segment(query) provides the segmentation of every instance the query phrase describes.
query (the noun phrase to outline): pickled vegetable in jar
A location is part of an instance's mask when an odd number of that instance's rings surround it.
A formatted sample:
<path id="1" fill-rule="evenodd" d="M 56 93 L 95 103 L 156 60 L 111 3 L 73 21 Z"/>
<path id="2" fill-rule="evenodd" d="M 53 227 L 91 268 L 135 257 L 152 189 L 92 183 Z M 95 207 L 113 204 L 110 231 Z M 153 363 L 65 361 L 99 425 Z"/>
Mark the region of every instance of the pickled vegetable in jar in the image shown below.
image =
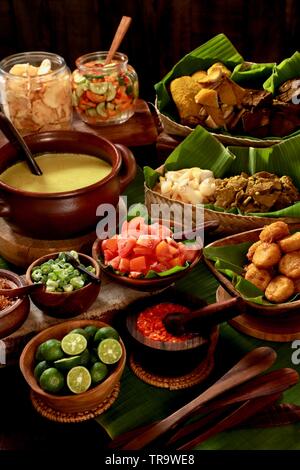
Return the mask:
<path id="1" fill-rule="evenodd" d="M 108 52 L 104 51 L 84 55 L 76 60 L 77 69 L 72 73 L 72 102 L 77 112 L 83 121 L 92 125 L 102 125 L 121 124 L 128 120 L 134 113 L 135 103 L 138 96 L 138 77 L 133 67 L 128 64 L 128 59 L 126 55 L 122 53 L 116 53 L 110 64 L 104 65 L 105 60 Z"/>
<path id="2" fill-rule="evenodd" d="M 0 87 L 2 110 L 22 134 L 45 131 L 70 129 L 72 124 L 72 108 L 70 71 L 63 58 L 56 54 L 44 52 L 27 52 L 10 56 L 0 61 Z"/>

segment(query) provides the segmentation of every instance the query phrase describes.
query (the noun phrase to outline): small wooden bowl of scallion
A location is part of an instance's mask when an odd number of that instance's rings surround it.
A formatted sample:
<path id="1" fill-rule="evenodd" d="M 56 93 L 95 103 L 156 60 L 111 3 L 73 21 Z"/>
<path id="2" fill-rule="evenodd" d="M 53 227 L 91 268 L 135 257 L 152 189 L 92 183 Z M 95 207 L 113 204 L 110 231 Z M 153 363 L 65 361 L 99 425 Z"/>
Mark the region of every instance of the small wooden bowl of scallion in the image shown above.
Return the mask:
<path id="1" fill-rule="evenodd" d="M 30 296 L 34 304 L 41 310 L 48 315 L 58 318 L 68 318 L 76 316 L 87 310 L 95 301 L 100 291 L 100 283 L 93 282 L 84 274 L 80 272 L 66 260 L 63 252 L 56 252 L 41 257 L 34 261 L 28 268 L 26 272 L 26 281 L 28 285 L 40 282 L 44 284 L 43 288 L 35 290 Z M 72 252 L 73 256 L 77 257 L 82 266 L 89 269 L 98 277 L 100 277 L 100 268 L 97 262 L 90 256 L 80 253 Z"/>

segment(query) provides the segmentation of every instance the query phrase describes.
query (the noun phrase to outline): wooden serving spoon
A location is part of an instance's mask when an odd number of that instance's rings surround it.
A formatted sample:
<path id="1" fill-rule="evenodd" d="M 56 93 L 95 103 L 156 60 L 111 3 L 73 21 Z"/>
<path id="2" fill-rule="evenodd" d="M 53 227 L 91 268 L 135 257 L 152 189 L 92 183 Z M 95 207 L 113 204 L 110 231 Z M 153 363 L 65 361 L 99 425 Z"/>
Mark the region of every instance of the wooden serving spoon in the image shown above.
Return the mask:
<path id="1" fill-rule="evenodd" d="M 23 138 L 19 132 L 12 123 L 6 116 L 4 113 L 0 112 L 0 128 L 3 133 L 12 144 L 18 144 L 32 173 L 40 177 L 43 173 L 39 166 L 36 162 L 29 148 Z"/>
<path id="2" fill-rule="evenodd" d="M 65 255 L 66 261 L 70 263 L 70 264 L 81 272 L 87 275 L 92 282 L 97 283 L 101 283 L 101 279 L 93 273 L 87 270 L 85 267 L 81 266 L 80 262 L 74 257 L 69 253 L 65 253 Z"/>
<path id="3" fill-rule="evenodd" d="M 32 292 L 37 290 L 43 287 L 45 285 L 41 283 L 35 283 L 33 284 L 32 284 L 20 287 L 14 287 L 7 289 L 0 289 L 0 295 L 2 295 L 6 297 L 21 297 L 26 295 L 30 295 Z"/>
<path id="4" fill-rule="evenodd" d="M 282 368 L 257 377 L 248 382 L 225 394 L 225 396 L 210 402 L 205 408 L 205 413 L 231 405 L 239 402 L 256 399 L 270 395 L 282 393 L 299 382 L 299 375 L 294 369 L 288 368 Z M 166 444 L 169 445 L 174 444 L 174 442 L 188 436 L 201 428 L 201 420 L 187 425 L 180 429 L 170 438 Z"/>
<path id="5" fill-rule="evenodd" d="M 236 297 L 229 300 L 217 303 L 211 304 L 196 310 L 189 313 L 174 312 L 166 315 L 162 320 L 168 332 L 176 336 L 181 336 L 186 333 L 192 332 L 200 334 L 203 331 L 243 313 L 245 308 L 245 302 L 240 297 Z"/>
<path id="6" fill-rule="evenodd" d="M 215 383 L 205 391 L 189 403 L 184 406 L 164 419 L 155 424 L 125 445 L 121 450 L 138 450 L 143 448 L 168 431 L 185 420 L 202 406 L 223 393 L 238 385 L 242 384 L 266 370 L 273 364 L 277 356 L 275 351 L 268 347 L 261 347 L 255 349 L 242 358 L 240 361 Z"/>
<path id="7" fill-rule="evenodd" d="M 274 394 L 261 397 L 254 400 L 249 400 L 243 403 L 218 422 L 206 430 L 196 437 L 190 440 L 184 444 L 177 447 L 176 445 L 176 450 L 190 450 L 201 443 L 215 435 L 226 430 L 237 426 L 275 402 L 280 398 L 281 394 L 277 393 L 278 394 Z"/>
<path id="8" fill-rule="evenodd" d="M 108 65 L 112 60 L 120 45 L 130 25 L 132 20 L 131 17 L 125 16 L 123 16 L 118 27 L 112 42 L 107 56 L 104 63 L 104 66 Z"/>
<path id="9" fill-rule="evenodd" d="M 299 379 L 299 375 L 294 369 L 286 368 L 282 368 L 254 378 L 248 382 L 237 387 L 224 394 L 218 399 L 213 400 L 205 406 L 205 413 L 209 413 L 213 410 L 219 409 L 236 403 L 264 396 L 274 393 L 280 393 L 284 391 L 297 383 Z M 113 449 L 117 449 L 123 446 L 133 438 L 151 427 L 155 423 L 151 423 L 126 432 L 117 437 L 109 444 L 109 448 Z M 172 444 L 179 439 L 183 438 L 200 428 L 198 420 L 181 428 L 167 441 L 167 444 Z"/>

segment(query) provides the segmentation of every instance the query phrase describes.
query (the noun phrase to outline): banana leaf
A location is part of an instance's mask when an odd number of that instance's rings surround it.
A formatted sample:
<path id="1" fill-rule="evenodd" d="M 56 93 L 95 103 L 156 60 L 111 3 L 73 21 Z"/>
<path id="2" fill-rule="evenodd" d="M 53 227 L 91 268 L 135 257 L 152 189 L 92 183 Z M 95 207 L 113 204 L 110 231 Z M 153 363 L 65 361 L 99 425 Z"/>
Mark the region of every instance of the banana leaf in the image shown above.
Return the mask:
<path id="1" fill-rule="evenodd" d="M 162 80 L 155 85 L 157 96 L 158 109 L 172 119 L 177 118 L 177 111 L 172 99 L 169 94 L 168 90 L 168 86 L 172 80 L 183 75 L 190 75 L 196 71 L 202 69 L 208 69 L 214 62 L 222 61 L 229 69 L 233 70 L 234 67 L 244 61 L 243 57 L 238 52 L 228 38 L 223 34 L 219 34 L 204 44 L 200 46 L 182 58 Z"/>
<path id="2" fill-rule="evenodd" d="M 274 305 L 264 298 L 264 293 L 250 282 L 242 277 L 244 266 L 249 263 L 246 256 L 248 250 L 252 243 L 253 242 L 245 242 L 239 244 L 216 247 L 210 247 L 204 248 L 204 255 L 206 258 L 215 262 L 215 268 L 231 280 L 235 288 L 245 300 L 262 305 Z M 296 300 L 299 296 L 298 295 L 293 297 L 290 301 Z"/>
<path id="3" fill-rule="evenodd" d="M 296 187 L 300 189 L 300 135 L 293 137 L 271 147 L 264 148 L 244 147 L 237 147 L 233 146 L 225 147 L 213 137 L 210 133 L 200 126 L 196 126 L 198 127 L 178 146 L 175 149 L 166 160 L 164 170 L 177 170 L 194 166 L 213 171 L 215 176 L 219 178 L 237 175 L 245 172 L 251 175 L 260 171 L 267 171 L 275 174 L 279 176 L 290 176 Z M 280 210 L 264 213 L 247 213 L 247 215 L 262 217 L 300 217 L 300 202 Z M 152 189 L 155 185 L 159 177 L 159 173 L 149 167 L 144 167 L 144 173 L 145 181 L 148 187 Z M 225 212 L 242 214 L 237 208 L 226 210 L 217 207 L 212 204 L 204 205 L 204 207 L 220 212 Z"/>
<path id="4" fill-rule="evenodd" d="M 290 79 L 298 78 L 300 74 L 300 52 L 296 51 L 291 57 L 284 60 L 279 64 L 274 66 L 273 72 L 271 76 L 267 79 L 263 85 L 264 89 L 274 94 L 279 86 L 284 82 Z"/>
<path id="5" fill-rule="evenodd" d="M 284 82 L 289 79 L 299 77 L 300 63 L 300 52 L 295 52 L 291 57 L 284 60 L 279 64 L 271 63 L 257 63 L 245 62 L 243 58 L 224 34 L 219 34 L 207 42 L 183 57 L 161 81 L 154 85 L 157 97 L 157 106 L 160 112 L 167 116 L 175 122 L 180 123 L 177 109 L 169 92 L 169 85 L 171 81 L 178 77 L 185 75 L 190 75 L 198 70 L 207 70 L 214 62 L 223 62 L 232 72 L 231 78 L 242 86 L 246 85 L 252 88 L 263 88 L 267 91 L 270 91 L 273 95 L 277 93 L 277 88 Z M 226 135 L 232 135 L 221 128 L 214 130 L 215 134 L 219 132 Z M 300 134 L 299 130 L 283 138 L 283 139 Z M 246 137 L 251 140 L 252 136 L 235 136 L 238 137 Z M 274 136 L 269 136 L 261 140 L 274 138 Z"/>
<path id="6" fill-rule="evenodd" d="M 234 69 L 230 78 L 234 81 L 242 86 L 246 87 L 248 86 L 252 88 L 262 88 L 264 83 L 270 76 L 272 74 L 275 63 L 261 63 L 243 62 L 242 64 L 238 64 Z"/>

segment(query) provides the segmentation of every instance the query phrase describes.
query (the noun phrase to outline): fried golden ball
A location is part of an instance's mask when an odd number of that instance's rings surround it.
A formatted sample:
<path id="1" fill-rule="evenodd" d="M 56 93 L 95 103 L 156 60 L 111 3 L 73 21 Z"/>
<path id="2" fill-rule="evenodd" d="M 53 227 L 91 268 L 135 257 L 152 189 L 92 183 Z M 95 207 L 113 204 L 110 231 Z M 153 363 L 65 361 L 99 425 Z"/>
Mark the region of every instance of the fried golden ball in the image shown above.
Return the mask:
<path id="1" fill-rule="evenodd" d="M 263 242 L 256 249 L 253 256 L 252 261 L 258 268 L 267 269 L 272 267 L 276 265 L 280 260 L 281 256 L 281 252 L 279 246 L 275 243 L 267 243 Z"/>
<path id="2" fill-rule="evenodd" d="M 295 290 L 293 281 L 287 277 L 282 275 L 279 275 L 272 279 L 268 285 L 265 291 L 265 297 L 271 302 L 277 303 L 281 303 L 286 301 L 293 295 Z"/>
<path id="3" fill-rule="evenodd" d="M 294 233 L 294 234 L 284 238 L 278 242 L 279 245 L 281 249 L 284 253 L 300 250 L 300 232 L 299 232 Z"/>
<path id="4" fill-rule="evenodd" d="M 289 235 L 289 229 L 287 224 L 281 221 L 278 221 L 266 226 L 265 226 L 260 234 L 260 237 L 259 237 L 261 241 L 270 243 L 283 238 Z"/>
<path id="5" fill-rule="evenodd" d="M 261 269 L 257 268 L 253 263 L 246 267 L 245 279 L 252 283 L 253 284 L 259 289 L 263 291 L 266 289 L 272 278 L 271 273 L 265 269 Z"/>
<path id="6" fill-rule="evenodd" d="M 293 251 L 295 252 L 288 253 L 284 255 L 280 261 L 279 266 L 279 271 L 290 278 L 295 279 L 300 277 L 300 251 Z"/>
<path id="7" fill-rule="evenodd" d="M 251 261 L 252 261 L 254 254 L 256 250 L 263 242 L 259 241 L 254 243 L 249 247 L 246 257 L 247 255 L 247 258 Z"/>

